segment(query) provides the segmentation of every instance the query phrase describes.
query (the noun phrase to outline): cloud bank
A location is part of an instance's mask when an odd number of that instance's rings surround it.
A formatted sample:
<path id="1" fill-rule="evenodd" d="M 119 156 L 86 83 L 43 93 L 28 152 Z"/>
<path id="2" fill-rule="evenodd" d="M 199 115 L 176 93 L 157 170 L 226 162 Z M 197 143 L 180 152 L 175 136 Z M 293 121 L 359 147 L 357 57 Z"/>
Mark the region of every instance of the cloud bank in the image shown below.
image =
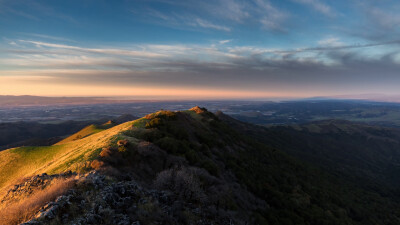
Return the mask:
<path id="1" fill-rule="evenodd" d="M 135 87 L 183 88 L 196 90 L 202 88 L 228 90 L 286 93 L 290 95 L 301 90 L 305 93 L 331 90 L 332 94 L 338 94 L 352 86 L 355 91 L 361 91 L 372 87 L 390 89 L 383 81 L 400 82 L 398 74 L 400 67 L 400 54 L 399 41 L 350 45 L 338 45 L 338 39 L 321 40 L 318 46 L 293 49 L 272 49 L 248 46 L 235 46 L 224 40 L 217 44 L 203 45 L 139 45 L 123 48 L 107 48 L 103 47 L 89 48 L 50 42 L 51 43 L 28 40 L 14 40 L 18 48 L 13 45 L 1 50 L 7 52 L 7 57 L 2 59 L 0 64 L 1 68 L 0 77 L 17 77 L 30 78 L 29 82 L 33 84 L 47 83 L 58 84 L 112 86 Z M 367 53 L 371 51 L 378 51 L 372 55 Z"/>

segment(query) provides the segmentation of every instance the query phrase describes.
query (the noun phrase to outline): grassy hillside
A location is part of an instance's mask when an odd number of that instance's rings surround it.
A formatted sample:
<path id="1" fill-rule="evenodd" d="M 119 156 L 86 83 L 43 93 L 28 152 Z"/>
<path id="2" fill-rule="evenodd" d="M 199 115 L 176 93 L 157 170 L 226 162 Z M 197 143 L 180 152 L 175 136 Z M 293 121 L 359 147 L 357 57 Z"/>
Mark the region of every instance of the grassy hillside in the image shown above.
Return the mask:
<path id="1" fill-rule="evenodd" d="M 108 122 L 101 125 L 97 125 L 93 124 L 88 126 L 77 132 L 68 137 L 57 143 L 55 144 L 58 145 L 63 144 L 80 139 L 84 138 L 89 136 L 100 132 L 110 128 L 116 125 L 114 122 L 110 121 L 108 121 Z"/>
<path id="2" fill-rule="evenodd" d="M 91 132 L 96 131 L 93 135 L 77 140 L 73 140 L 68 143 L 42 147 L 23 147 L 6 150 L 0 152 L 0 192 L 6 187 L 15 183 L 17 180 L 37 174 L 46 173 L 50 174 L 63 172 L 68 170 L 79 171 L 86 170 L 89 166 L 89 161 L 97 157 L 102 147 L 111 145 L 119 139 L 124 137 L 120 134 L 135 125 L 143 126 L 143 118 L 135 121 L 129 122 L 104 130 L 88 128 Z"/>
<path id="3" fill-rule="evenodd" d="M 88 136 L 89 135 L 122 123 L 138 119 L 138 118 L 129 114 L 127 114 L 114 118 L 106 123 L 107 119 L 101 119 L 94 121 L 70 121 L 54 124 L 50 124 L 35 122 L 0 123 L 0 150 L 23 146 L 47 146 L 62 141 L 65 136 L 73 134 L 66 142 Z M 87 126 L 87 129 L 79 132 L 82 128 Z"/>
<path id="4" fill-rule="evenodd" d="M 27 122 L 5 123 L 0 123 L 0 150 L 11 148 L 13 147 L 26 145 L 30 143 L 34 143 L 34 139 L 46 139 L 55 137 L 68 135 L 74 133 L 78 131 L 84 127 L 94 122 L 95 121 L 69 121 L 58 124 L 43 124 L 35 122 Z"/>

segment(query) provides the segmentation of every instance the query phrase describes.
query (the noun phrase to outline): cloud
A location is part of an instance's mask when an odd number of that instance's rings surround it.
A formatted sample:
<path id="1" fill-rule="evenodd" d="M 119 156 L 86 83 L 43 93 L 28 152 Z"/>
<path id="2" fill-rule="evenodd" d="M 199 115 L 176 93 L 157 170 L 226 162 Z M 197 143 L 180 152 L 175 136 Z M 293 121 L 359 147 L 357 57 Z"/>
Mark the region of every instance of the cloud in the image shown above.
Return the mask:
<path id="1" fill-rule="evenodd" d="M 227 20 L 233 21 L 238 23 L 242 23 L 252 15 L 248 12 L 248 7 L 249 7 L 245 2 L 241 2 L 234 0 L 216 0 L 218 1 L 214 2 L 203 4 L 203 7 L 204 11 L 208 12 L 215 17 Z"/>
<path id="2" fill-rule="evenodd" d="M 328 37 L 330 38 L 323 39 L 319 41 L 318 40 L 318 45 L 322 46 L 326 46 L 337 47 L 346 45 L 344 43 L 340 41 L 340 38 L 334 37 Z"/>
<path id="3" fill-rule="evenodd" d="M 265 28 L 272 30 L 284 31 L 286 29 L 282 26 L 288 17 L 289 17 L 288 14 L 281 11 L 276 8 L 267 0 L 256 0 L 255 3 L 257 7 L 257 11 L 259 11 L 261 16 L 259 21 L 263 26 Z"/>
<path id="4" fill-rule="evenodd" d="M 318 12 L 327 16 L 331 17 L 335 16 L 335 14 L 331 7 L 324 3 L 318 0 L 294 0 L 295 2 L 303 4 L 311 7 Z"/>
<path id="5" fill-rule="evenodd" d="M 198 18 L 195 20 L 195 24 L 198 26 L 205 28 L 209 28 L 217 30 L 225 31 L 229 32 L 231 29 L 225 26 L 222 26 L 214 24 L 208 21 L 203 20 L 203 19 Z"/>
<path id="6" fill-rule="evenodd" d="M 226 44 L 232 41 L 233 40 L 222 40 L 217 43 L 221 44 Z"/>
<path id="7" fill-rule="evenodd" d="M 277 8 L 268 0 L 255 0 L 247 1 L 229 0 L 201 1 L 188 0 L 184 2 L 166 1 L 162 2 L 173 6 L 174 10 L 163 12 L 150 6 L 146 6 L 143 10 L 131 10 L 136 15 L 142 14 L 148 19 L 145 21 L 181 29 L 196 28 L 209 29 L 219 31 L 229 32 L 233 30 L 238 26 L 248 24 L 257 23 L 262 29 L 274 31 L 286 31 L 284 26 L 289 16 L 289 14 Z"/>
<path id="8" fill-rule="evenodd" d="M 55 36 L 42 34 L 32 33 L 24 33 L 22 32 L 21 34 L 31 37 L 47 39 L 48 40 L 52 40 L 66 42 L 77 42 L 75 41 L 74 40 L 62 37 Z"/>
<path id="9" fill-rule="evenodd" d="M 38 17 L 26 12 L 20 10 L 16 10 L 12 8 L 7 6 L 8 5 L 2 5 L 0 11 L 0 13 L 9 13 L 22 17 L 26 18 L 26 19 L 38 21 L 41 20 Z"/>
<path id="10" fill-rule="evenodd" d="M 372 7 L 371 7 L 367 9 L 367 16 L 371 21 L 371 22 L 375 24 L 381 28 L 388 30 L 398 29 L 400 26 L 400 15 L 396 12 L 391 12 L 388 10 L 384 10 L 380 8 Z"/>
<path id="11" fill-rule="evenodd" d="M 161 60 L 167 61 L 179 59 L 188 59 L 192 58 L 198 61 L 212 62 L 221 61 L 225 62 L 234 59 L 241 59 L 244 57 L 250 57 L 258 56 L 274 58 L 289 54 L 301 54 L 307 52 L 319 52 L 330 51 L 355 50 L 370 48 L 378 48 L 391 45 L 391 49 L 399 49 L 400 40 L 396 40 L 381 42 L 348 44 L 342 43 L 338 37 L 329 37 L 318 41 L 318 46 L 289 49 L 267 48 L 248 46 L 222 46 L 232 40 L 223 40 L 219 41 L 220 45 L 218 48 L 214 45 L 153 45 L 149 44 L 143 45 L 135 45 L 128 48 L 88 48 L 71 45 L 62 44 L 28 40 L 9 41 L 10 49 L 4 49 L 5 52 L 19 56 L 25 56 L 29 58 L 40 56 L 44 57 L 67 56 L 92 57 L 120 58 L 125 60 L 130 59 L 134 59 L 143 62 L 143 60 L 158 62 Z"/>
<path id="12" fill-rule="evenodd" d="M 400 5 L 398 1 L 389 1 L 358 1 L 354 7 L 357 13 L 358 19 L 349 24 L 351 26 L 345 26 L 341 29 L 346 33 L 358 37 L 369 40 L 376 41 L 386 41 L 394 38 L 400 36 L 400 15 L 397 13 L 400 9 Z"/>
<path id="13" fill-rule="evenodd" d="M 226 26 L 217 24 L 201 18 L 195 15 L 185 14 L 179 14 L 175 13 L 167 14 L 161 12 L 154 9 L 148 9 L 147 12 L 147 16 L 151 16 L 149 17 L 158 19 L 154 23 L 159 23 L 175 28 L 183 29 L 188 28 L 196 28 L 209 29 L 227 32 L 231 31 L 231 28 L 230 28 Z M 134 13 L 136 13 L 135 10 Z"/>
<path id="14" fill-rule="evenodd" d="M 340 40 L 334 37 L 329 37 L 320 41 L 318 46 L 293 49 L 264 48 L 251 46 L 211 45 L 144 45 L 130 46 L 130 50 L 123 48 L 105 48 L 100 46 L 95 48 L 86 48 L 58 43 L 48 43 L 36 41 L 15 41 L 19 46 L 10 45 L 11 50 L 3 51 L 9 54 L 0 59 L 0 75 L 46 77 L 44 81 L 39 78 L 37 82 L 47 82 L 85 85 L 114 86 L 136 86 L 183 87 L 220 89 L 231 88 L 239 90 L 256 91 L 267 90 L 280 91 L 276 88 L 294 90 L 300 87 L 313 89 L 335 85 L 341 86 L 337 90 L 350 84 L 354 85 L 366 79 L 380 84 L 382 79 L 390 79 L 394 82 L 400 81 L 397 75 L 400 68 L 399 58 L 400 54 L 399 41 L 347 45 L 337 45 Z M 365 48 L 373 48 L 382 52 L 371 55 L 366 54 Z M 384 48 L 388 44 L 392 48 Z M 314 84 L 316 87 L 307 87 Z"/>
<path id="15" fill-rule="evenodd" d="M 14 1 L 6 1 L 0 2 L 1 10 L 0 8 L 0 13 L 6 13 L 13 14 L 20 17 L 23 17 L 30 20 L 40 21 L 44 20 L 44 17 L 48 17 L 45 19 L 57 19 L 77 25 L 81 24 L 73 17 L 64 13 L 63 11 L 57 10 L 49 5 L 42 2 L 34 1 L 12 0 Z M 18 6 L 23 6 L 22 8 Z"/>
<path id="16" fill-rule="evenodd" d="M 162 54 L 147 51 L 143 51 L 129 50 L 119 49 L 97 48 L 86 48 L 68 45 L 60 44 L 49 43 L 45 42 L 35 41 L 23 40 L 19 40 L 19 42 L 26 43 L 30 43 L 35 45 L 38 47 L 46 47 L 64 49 L 76 50 L 81 52 L 92 53 L 102 54 L 117 55 L 121 55 L 137 57 L 160 57 L 167 56 Z"/>

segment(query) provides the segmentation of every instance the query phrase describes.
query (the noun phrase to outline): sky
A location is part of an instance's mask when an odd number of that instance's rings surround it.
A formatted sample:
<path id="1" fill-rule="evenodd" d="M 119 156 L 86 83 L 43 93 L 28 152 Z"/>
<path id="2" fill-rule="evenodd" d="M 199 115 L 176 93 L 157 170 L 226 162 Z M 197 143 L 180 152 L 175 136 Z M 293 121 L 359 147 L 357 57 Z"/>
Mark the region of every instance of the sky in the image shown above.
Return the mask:
<path id="1" fill-rule="evenodd" d="M 107 0 L 0 0 L 0 95 L 85 96 L 133 96 L 137 98 L 204 99 L 214 98 L 229 99 L 302 98 L 306 97 L 367 94 L 400 95 L 400 7 L 400 0 L 213 0 Z"/>

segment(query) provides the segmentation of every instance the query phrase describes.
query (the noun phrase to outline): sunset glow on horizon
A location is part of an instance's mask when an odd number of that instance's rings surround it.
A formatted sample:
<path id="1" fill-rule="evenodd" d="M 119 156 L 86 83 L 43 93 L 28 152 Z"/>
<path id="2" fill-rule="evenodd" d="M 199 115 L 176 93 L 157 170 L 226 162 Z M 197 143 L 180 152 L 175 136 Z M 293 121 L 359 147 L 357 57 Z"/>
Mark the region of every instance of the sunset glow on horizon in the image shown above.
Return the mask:
<path id="1" fill-rule="evenodd" d="M 155 99 L 164 100 L 175 99 L 179 100 L 196 99 L 258 99 L 281 98 L 298 98 L 314 96 L 317 93 L 310 93 L 302 95 L 298 95 L 298 93 L 289 93 L 279 92 L 275 93 L 258 91 L 226 90 L 198 89 L 192 89 L 176 87 L 177 88 L 156 87 L 152 86 L 150 87 L 120 86 L 116 87 L 95 85 L 59 84 L 52 83 L 48 84 L 39 81 L 36 85 L 34 89 L 32 89 L 32 77 L 20 77 L 17 79 L 7 77 L 5 78 L 0 78 L 0 95 L 29 95 L 42 96 L 59 97 L 63 96 L 74 97 L 80 96 L 95 97 L 130 97 L 138 99 Z M 8 82 L 4 82 L 6 78 Z"/>

